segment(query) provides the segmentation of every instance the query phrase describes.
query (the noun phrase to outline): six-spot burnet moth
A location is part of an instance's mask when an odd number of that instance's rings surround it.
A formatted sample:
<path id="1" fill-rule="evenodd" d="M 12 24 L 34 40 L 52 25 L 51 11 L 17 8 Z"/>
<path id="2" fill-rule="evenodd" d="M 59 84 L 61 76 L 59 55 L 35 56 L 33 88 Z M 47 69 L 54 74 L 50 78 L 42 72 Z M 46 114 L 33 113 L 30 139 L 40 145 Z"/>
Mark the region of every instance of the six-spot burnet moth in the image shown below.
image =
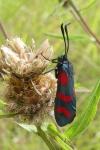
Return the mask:
<path id="1" fill-rule="evenodd" d="M 73 71 L 73 67 L 70 61 L 69 61 L 67 56 L 69 48 L 69 39 L 67 27 L 68 24 L 66 25 L 61 24 L 61 31 L 63 36 L 65 47 L 65 54 L 61 56 L 56 59 L 52 59 L 51 62 L 53 63 L 57 63 L 56 68 L 49 71 L 48 72 L 55 70 L 55 76 L 57 79 L 57 90 L 56 94 L 55 103 L 54 109 L 55 119 L 58 125 L 62 127 L 63 126 L 67 125 L 67 124 L 72 122 L 76 114 L 76 98 L 74 90 L 74 82 Z"/>

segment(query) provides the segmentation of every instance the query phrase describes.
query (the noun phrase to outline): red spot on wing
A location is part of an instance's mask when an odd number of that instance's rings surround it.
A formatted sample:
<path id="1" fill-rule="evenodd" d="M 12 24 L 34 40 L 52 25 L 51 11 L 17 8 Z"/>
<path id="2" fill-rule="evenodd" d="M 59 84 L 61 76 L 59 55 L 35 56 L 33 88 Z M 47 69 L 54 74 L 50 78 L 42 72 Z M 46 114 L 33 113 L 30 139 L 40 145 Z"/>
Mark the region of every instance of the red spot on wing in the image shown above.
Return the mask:
<path id="1" fill-rule="evenodd" d="M 59 71 L 58 80 L 59 81 L 61 85 L 67 85 L 68 83 L 68 78 L 67 74 L 63 71 L 61 71 L 60 73 Z"/>
<path id="2" fill-rule="evenodd" d="M 60 107 L 60 106 L 56 108 L 56 112 L 59 113 L 63 114 L 66 118 L 70 118 L 71 114 L 71 112 L 65 108 L 64 107 Z"/>
<path id="3" fill-rule="evenodd" d="M 64 95 L 61 93 L 57 93 L 57 98 L 58 98 L 63 101 L 66 102 L 71 102 L 72 100 L 72 96 L 68 96 Z"/>

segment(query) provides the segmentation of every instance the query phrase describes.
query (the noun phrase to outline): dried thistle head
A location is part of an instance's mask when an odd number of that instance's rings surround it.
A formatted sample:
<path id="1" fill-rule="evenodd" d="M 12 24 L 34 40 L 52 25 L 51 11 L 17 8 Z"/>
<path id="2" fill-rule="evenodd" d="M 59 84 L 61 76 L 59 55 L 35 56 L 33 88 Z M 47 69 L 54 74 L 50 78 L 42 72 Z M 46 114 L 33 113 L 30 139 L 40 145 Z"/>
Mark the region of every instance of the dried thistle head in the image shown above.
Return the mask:
<path id="1" fill-rule="evenodd" d="M 52 48 L 49 43 L 48 40 L 45 40 L 38 50 L 34 52 L 33 53 L 33 49 L 29 48 L 21 39 L 17 37 L 10 40 L 7 40 L 5 45 L 2 45 L 1 48 L 2 55 L 4 56 L 2 60 L 2 65 L 17 75 L 17 74 L 22 77 L 32 73 L 36 74 L 40 74 L 47 66 L 49 62 L 45 59 L 42 57 L 45 56 L 47 58 L 51 59 L 53 52 Z"/>
<path id="2" fill-rule="evenodd" d="M 49 61 L 44 58 L 52 59 L 53 50 L 48 41 L 49 40 L 45 40 L 38 50 L 34 50 L 26 45 L 21 39 L 17 37 L 6 41 L 6 44 L 1 46 L 2 57 L 1 62 L 3 67 L 8 71 L 9 71 L 10 75 L 8 83 L 6 98 L 9 105 L 8 110 L 12 112 L 18 112 L 22 118 L 23 115 L 26 119 L 33 119 L 35 123 L 39 123 L 41 119 L 40 118 L 44 119 L 42 117 L 48 114 L 49 114 L 52 108 L 54 99 L 55 98 L 56 84 L 56 80 L 54 76 L 50 73 L 46 74 L 42 74 L 45 69 L 48 65 Z M 34 41 L 32 47 L 35 47 Z"/>

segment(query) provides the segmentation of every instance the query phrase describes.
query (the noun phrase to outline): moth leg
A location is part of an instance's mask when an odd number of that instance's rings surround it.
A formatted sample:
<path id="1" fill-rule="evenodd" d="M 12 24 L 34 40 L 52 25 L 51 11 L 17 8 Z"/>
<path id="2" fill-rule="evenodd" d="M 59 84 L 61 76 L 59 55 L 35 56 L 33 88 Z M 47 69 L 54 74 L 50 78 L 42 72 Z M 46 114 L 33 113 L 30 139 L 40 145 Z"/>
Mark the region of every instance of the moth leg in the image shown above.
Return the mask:
<path id="1" fill-rule="evenodd" d="M 54 69 L 51 69 L 47 71 L 42 73 L 42 75 L 43 75 L 55 70 L 57 68 L 52 68 Z"/>
<path id="2" fill-rule="evenodd" d="M 42 54 L 41 54 L 46 60 L 51 62 L 54 63 L 58 63 L 57 59 L 58 60 L 57 58 L 53 59 L 51 59 L 51 60 L 47 58 Z"/>

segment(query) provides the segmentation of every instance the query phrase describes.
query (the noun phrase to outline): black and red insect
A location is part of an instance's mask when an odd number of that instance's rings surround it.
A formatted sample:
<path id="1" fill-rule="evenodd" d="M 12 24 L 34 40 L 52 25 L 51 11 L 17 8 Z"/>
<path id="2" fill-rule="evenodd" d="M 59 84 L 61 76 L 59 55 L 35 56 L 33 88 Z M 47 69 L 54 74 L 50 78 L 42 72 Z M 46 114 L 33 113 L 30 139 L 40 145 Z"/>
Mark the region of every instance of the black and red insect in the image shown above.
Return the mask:
<path id="1" fill-rule="evenodd" d="M 65 25 L 61 24 L 61 29 L 64 41 L 65 47 L 65 54 L 61 56 L 56 59 L 51 59 L 52 63 L 57 63 L 55 70 L 55 75 L 57 79 L 57 90 L 56 94 L 55 103 L 54 109 L 55 119 L 58 125 L 62 127 L 63 126 L 67 125 L 67 124 L 72 122 L 76 115 L 76 98 L 74 90 L 74 82 L 73 71 L 73 67 L 70 61 L 69 61 L 67 56 L 69 48 L 69 38 L 68 34 L 67 25 Z"/>
<path id="2" fill-rule="evenodd" d="M 69 48 L 69 39 L 68 34 L 67 25 L 64 26 L 62 23 L 61 28 L 62 34 L 64 39 L 65 47 L 65 54 L 59 57 L 58 56 L 57 62 L 58 60 L 57 65 L 55 71 L 55 75 L 57 79 L 57 91 L 55 101 L 55 106 L 54 110 L 55 116 L 56 121 L 59 126 L 63 126 L 69 123 L 71 123 L 76 115 L 76 98 L 74 90 L 74 82 L 73 71 L 73 67 L 71 63 L 68 59 L 67 55 Z M 67 42 L 66 40 L 67 38 Z M 68 42 L 68 46 L 67 44 Z"/>

